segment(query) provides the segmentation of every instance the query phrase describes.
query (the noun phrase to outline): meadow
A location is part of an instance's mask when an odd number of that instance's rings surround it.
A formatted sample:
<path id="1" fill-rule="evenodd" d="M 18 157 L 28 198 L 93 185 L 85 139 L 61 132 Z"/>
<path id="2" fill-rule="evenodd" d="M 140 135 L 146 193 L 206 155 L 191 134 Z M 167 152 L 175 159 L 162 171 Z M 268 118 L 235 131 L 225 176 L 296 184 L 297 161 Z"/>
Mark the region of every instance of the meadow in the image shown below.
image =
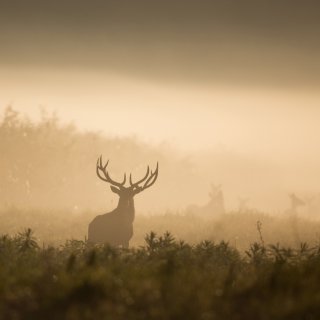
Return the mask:
<path id="1" fill-rule="evenodd" d="M 84 319 L 236 319 L 320 319 L 320 222 L 317 217 L 318 209 L 316 204 L 310 217 L 297 212 L 281 211 L 272 214 L 255 209 L 227 210 L 222 214 L 201 215 L 201 205 L 198 213 L 192 213 L 180 204 L 199 203 L 204 179 L 187 158 L 177 156 L 166 147 L 151 147 L 130 139 L 107 138 L 97 133 L 78 131 L 73 125 L 61 125 L 56 117 L 43 112 L 39 122 L 33 122 L 9 107 L 4 112 L 0 126 L 0 319 L 65 319 L 69 320 Z M 102 150 L 112 157 L 115 176 L 121 176 L 130 162 L 135 177 L 146 170 L 140 163 L 160 161 L 160 176 L 152 192 L 138 200 L 133 236 L 128 250 L 104 245 L 93 245 L 87 242 L 88 223 L 97 215 L 114 209 L 116 205 L 109 189 L 96 180 L 95 163 Z M 213 167 L 212 176 L 219 172 L 219 165 Z M 163 206 L 173 209 L 164 211 Z M 243 179 L 237 182 L 243 186 Z"/>
<path id="2" fill-rule="evenodd" d="M 60 212 L 13 209 L 1 212 L 0 263 L 0 319 L 196 319 L 317 319 L 320 315 L 320 268 L 319 222 L 289 216 L 277 217 L 257 212 L 231 212 L 211 220 L 207 220 L 181 213 L 169 213 L 151 216 L 138 216 L 134 225 L 135 234 L 128 249 L 115 248 L 107 245 L 92 245 L 86 241 L 87 223 L 93 216 L 93 212 L 73 216 Z"/>
<path id="3" fill-rule="evenodd" d="M 0 243 L 0 319 L 7 319 L 254 319 L 318 319 L 320 315 L 320 245 L 309 247 L 305 242 L 295 249 L 276 245 L 266 245 L 262 236 L 242 253 L 225 241 L 215 242 L 207 240 L 191 245 L 184 241 L 177 240 L 168 232 L 158 235 L 152 231 L 145 236 L 143 245 L 129 249 L 114 248 L 106 245 L 93 246 L 81 240 L 68 240 L 60 246 L 41 246 L 37 241 L 31 229 L 27 229 L 13 236 L 1 235 Z"/>
<path id="4" fill-rule="evenodd" d="M 320 244 L 320 221 L 306 218 L 302 215 L 295 216 L 285 213 L 274 215 L 262 212 L 249 210 L 244 212 L 232 211 L 209 219 L 182 211 L 177 212 L 169 211 L 162 214 L 137 214 L 134 223 L 134 234 L 129 246 L 136 247 L 143 245 L 145 235 L 151 231 L 162 234 L 168 231 L 177 239 L 185 241 L 192 245 L 204 240 L 208 240 L 216 242 L 225 241 L 238 250 L 245 251 L 251 243 L 258 241 L 261 237 L 261 231 L 265 243 L 271 243 L 294 248 L 305 242 L 312 246 Z M 67 210 L 37 209 L 20 209 L 12 207 L 0 210 L 1 223 L 0 228 L 0 234 L 14 235 L 30 227 L 33 231 L 38 243 L 45 246 L 56 246 L 63 245 L 66 240 L 74 239 L 86 241 L 88 230 L 88 225 L 93 218 L 104 211 L 86 211 L 73 214 Z"/>

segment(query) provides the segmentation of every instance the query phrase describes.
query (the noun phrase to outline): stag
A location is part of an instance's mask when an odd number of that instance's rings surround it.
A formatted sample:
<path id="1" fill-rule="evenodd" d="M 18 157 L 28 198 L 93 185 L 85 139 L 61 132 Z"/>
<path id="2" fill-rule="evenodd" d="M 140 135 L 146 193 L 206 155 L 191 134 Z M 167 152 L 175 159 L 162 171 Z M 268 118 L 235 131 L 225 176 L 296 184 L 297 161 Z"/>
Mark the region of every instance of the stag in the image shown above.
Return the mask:
<path id="1" fill-rule="evenodd" d="M 133 235 L 133 222 L 135 217 L 134 196 L 152 186 L 158 178 L 158 163 L 154 172 L 152 172 L 148 166 L 147 171 L 144 177 L 138 181 L 133 182 L 131 173 L 129 178 L 130 186 L 125 188 L 126 178 L 126 174 L 124 174 L 124 178 L 122 182 L 117 182 L 112 179 L 108 173 L 107 168 L 109 161 L 105 164 L 103 164 L 102 157 L 101 155 L 97 162 L 96 169 L 97 176 L 102 180 L 110 184 L 111 190 L 119 196 L 119 200 L 117 208 L 108 213 L 97 216 L 93 220 L 89 225 L 88 232 L 88 241 L 92 243 L 99 244 L 107 243 L 114 246 L 120 246 L 124 248 L 129 248 L 129 242 Z"/>

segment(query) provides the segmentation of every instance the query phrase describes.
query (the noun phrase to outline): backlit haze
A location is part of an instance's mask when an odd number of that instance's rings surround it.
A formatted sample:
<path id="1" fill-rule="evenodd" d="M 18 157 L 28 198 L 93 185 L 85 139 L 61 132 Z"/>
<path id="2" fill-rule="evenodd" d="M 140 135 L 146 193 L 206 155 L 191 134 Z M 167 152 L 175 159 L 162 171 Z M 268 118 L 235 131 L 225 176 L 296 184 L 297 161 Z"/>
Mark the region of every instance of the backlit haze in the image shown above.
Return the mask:
<path id="1" fill-rule="evenodd" d="M 225 153 L 248 164 L 246 171 L 228 163 L 217 162 L 222 168 L 214 167 L 217 179 L 210 175 L 211 182 L 222 184 L 230 207 L 236 207 L 238 197 L 250 197 L 253 205 L 268 210 L 278 210 L 286 208 L 288 192 L 307 194 L 320 192 L 320 7 L 316 1 L 99 1 L 38 1 L 4 1 L 0 9 L 0 113 L 9 105 L 35 119 L 39 118 L 39 107 L 43 107 L 49 112 L 56 112 L 62 123 L 72 122 L 81 130 L 99 131 L 107 136 L 133 137 L 156 146 L 164 144 L 175 148 L 176 152 L 191 158 L 201 168 L 210 168 L 209 153 Z M 185 202 L 204 203 L 208 192 L 207 182 L 197 188 L 197 196 Z M 235 173 L 233 181 L 230 170 Z"/>

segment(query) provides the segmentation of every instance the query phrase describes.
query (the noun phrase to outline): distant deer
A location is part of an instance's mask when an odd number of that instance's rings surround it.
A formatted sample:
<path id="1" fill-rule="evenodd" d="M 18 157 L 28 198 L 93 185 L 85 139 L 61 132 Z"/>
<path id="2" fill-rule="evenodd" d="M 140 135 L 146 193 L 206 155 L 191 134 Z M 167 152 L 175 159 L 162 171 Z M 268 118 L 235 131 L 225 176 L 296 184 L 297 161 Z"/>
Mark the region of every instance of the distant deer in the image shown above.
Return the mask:
<path id="1" fill-rule="evenodd" d="M 130 186 L 125 188 L 126 178 L 126 173 L 124 176 L 124 180 L 120 183 L 113 180 L 106 169 L 108 165 L 109 161 L 103 166 L 102 156 L 97 160 L 96 172 L 99 178 L 104 181 L 110 183 L 111 187 L 111 190 L 119 196 L 119 200 L 117 208 L 110 212 L 96 217 L 93 220 L 89 225 L 88 232 L 88 241 L 92 243 L 107 243 L 114 246 L 121 246 L 124 248 L 129 248 L 129 242 L 133 235 L 133 222 L 135 217 L 134 198 L 135 195 L 152 186 L 158 178 L 158 163 L 154 172 L 150 172 L 149 165 L 145 175 L 142 179 L 136 182 L 132 182 L 132 176 L 130 173 Z"/>
<path id="2" fill-rule="evenodd" d="M 320 194 L 314 194 L 306 197 L 304 199 L 306 205 L 306 209 L 305 211 L 306 217 L 313 219 L 318 218 L 319 218 L 320 208 Z"/>
<path id="3" fill-rule="evenodd" d="M 188 213 L 195 214 L 204 218 L 211 218 L 225 213 L 224 195 L 223 194 L 221 185 L 217 185 L 211 184 L 211 190 L 209 194 L 210 199 L 208 203 L 202 206 L 196 205 L 190 205 L 186 208 L 186 212 Z"/>
<path id="4" fill-rule="evenodd" d="M 298 222 L 298 217 L 299 211 L 297 210 L 301 207 L 305 206 L 306 204 L 303 200 L 298 197 L 293 193 L 291 193 L 290 195 L 289 193 L 290 203 L 290 208 L 284 212 L 289 215 L 290 219 L 293 236 L 297 243 L 297 244 L 301 244 Z"/>
<path id="5" fill-rule="evenodd" d="M 290 195 L 289 193 L 290 203 L 290 207 L 289 212 L 294 215 L 296 215 L 298 211 L 298 208 L 306 205 L 305 201 L 304 201 L 298 197 L 293 193 L 291 193 Z"/>
<path id="6" fill-rule="evenodd" d="M 248 206 L 249 200 L 251 199 L 247 198 L 239 197 L 241 198 L 238 198 L 239 203 L 238 212 L 243 213 L 244 213 L 250 210 Z"/>

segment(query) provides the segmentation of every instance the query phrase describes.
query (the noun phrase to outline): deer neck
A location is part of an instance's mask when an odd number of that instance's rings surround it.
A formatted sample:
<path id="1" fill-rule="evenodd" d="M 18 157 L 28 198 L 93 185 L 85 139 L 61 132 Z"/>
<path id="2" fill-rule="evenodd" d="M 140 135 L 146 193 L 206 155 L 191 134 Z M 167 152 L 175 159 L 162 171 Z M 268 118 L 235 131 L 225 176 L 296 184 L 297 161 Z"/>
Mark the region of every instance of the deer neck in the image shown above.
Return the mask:
<path id="1" fill-rule="evenodd" d="M 118 206 L 117 208 L 120 214 L 125 216 L 127 217 L 133 222 L 135 215 L 134 201 L 133 197 L 128 198 L 120 197 L 119 199 Z"/>

